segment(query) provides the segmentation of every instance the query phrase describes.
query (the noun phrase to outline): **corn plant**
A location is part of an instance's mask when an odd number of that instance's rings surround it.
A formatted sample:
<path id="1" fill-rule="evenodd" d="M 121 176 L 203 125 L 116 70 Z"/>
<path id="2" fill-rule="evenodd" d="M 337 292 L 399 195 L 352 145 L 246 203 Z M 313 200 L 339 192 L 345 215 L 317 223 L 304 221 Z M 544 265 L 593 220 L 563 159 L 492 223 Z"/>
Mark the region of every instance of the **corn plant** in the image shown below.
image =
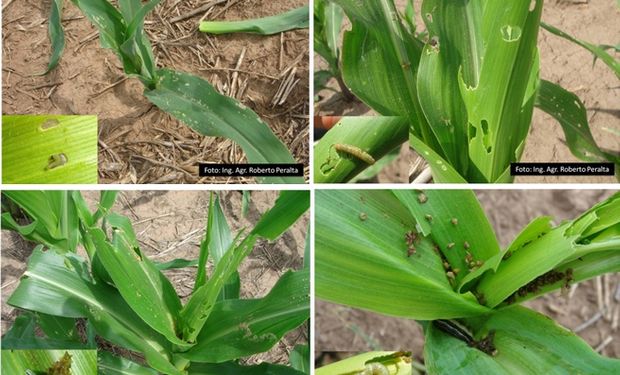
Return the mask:
<path id="1" fill-rule="evenodd" d="M 139 0 L 120 0 L 117 7 L 107 0 L 71 0 L 95 26 L 99 30 L 101 45 L 114 51 L 122 63 L 125 72 L 128 76 L 138 78 L 145 87 L 144 95 L 159 108 L 181 121 L 200 134 L 207 136 L 229 138 L 242 148 L 249 163 L 296 163 L 286 146 L 275 135 L 266 123 L 259 118 L 257 114 L 235 99 L 219 94 L 209 82 L 197 76 L 163 68 L 158 68 L 153 53 L 151 45 L 143 30 L 143 24 L 148 13 L 156 7 L 161 0 L 152 0 L 144 4 Z M 50 18 L 50 36 L 52 44 L 52 57 L 47 71 L 58 65 L 65 44 L 60 15 L 62 8 L 63 0 L 53 0 Z M 304 179 L 297 177 L 268 177 L 259 181 L 278 183 L 301 183 Z"/>
<path id="2" fill-rule="evenodd" d="M 383 314 L 421 321 L 425 333 L 425 365 L 430 374 L 462 373 L 467 374 L 491 373 L 496 374 L 532 373 L 578 373 L 599 374 L 620 372 L 620 360 L 601 357 L 577 336 L 556 324 L 553 320 L 518 304 L 550 291 L 568 288 L 573 284 L 605 273 L 620 271 L 620 192 L 598 203 L 575 219 L 553 226 L 550 217 L 539 217 L 526 226 L 508 247 L 500 249 L 494 232 L 473 192 L 462 190 L 415 191 L 411 190 L 384 191 L 331 190 L 316 192 L 315 286 L 317 298 Z"/>
<path id="3" fill-rule="evenodd" d="M 303 324 L 309 317 L 309 268 L 286 272 L 266 296 L 254 299 L 240 299 L 238 267 L 260 238 L 274 240 L 287 230 L 309 207 L 309 192 L 282 192 L 272 208 L 264 213 L 253 229 L 232 233 L 216 196 L 211 196 L 204 239 L 201 243 L 199 259 L 192 261 L 178 259 L 167 263 L 156 263 L 141 251 L 139 242 L 128 218 L 113 212 L 115 192 L 103 192 L 97 210 L 92 213 L 79 192 L 37 192 L 5 191 L 1 228 L 19 231 L 26 239 L 39 243 L 29 259 L 26 272 L 6 303 L 27 312 L 19 316 L 2 341 L 3 349 L 66 348 L 95 347 L 95 338 L 100 337 L 117 346 L 143 355 L 145 363 L 138 363 L 104 352 L 99 355 L 99 374 L 249 374 L 264 373 L 300 375 L 308 372 L 308 351 L 306 346 L 296 347 L 290 360 L 295 367 L 265 363 L 255 366 L 244 366 L 237 360 L 270 349 L 288 332 Z M 162 270 L 198 265 L 193 291 L 186 303 L 182 303 L 172 284 Z M 85 338 L 76 333 L 76 319 L 85 320 Z M 46 335 L 45 339 L 34 335 L 34 326 L 39 326 Z M 86 258 L 76 253 L 77 243 L 86 250 Z M 210 260 L 214 270 L 209 274 L 206 267 Z"/>
<path id="4" fill-rule="evenodd" d="M 316 369 L 315 375 L 347 375 L 351 374 L 360 375 L 412 375 L 412 362 L 411 353 L 405 352 L 368 352 L 345 359 Z"/>
<path id="5" fill-rule="evenodd" d="M 517 1 L 460 0 L 456 1 L 423 0 L 421 14 L 427 33 L 416 32 L 411 1 L 404 15 L 400 13 L 392 0 L 375 0 L 362 3 L 354 0 L 330 0 L 344 9 L 352 25 L 352 30 L 346 32 L 340 54 L 344 83 L 357 97 L 381 115 L 403 117 L 408 123 L 409 142 L 412 148 L 428 162 L 435 182 L 511 182 L 510 163 L 520 161 L 531 123 L 534 106 L 546 112 L 562 125 L 568 147 L 577 158 L 587 161 L 608 161 L 620 165 L 618 153 L 601 149 L 596 143 L 590 131 L 585 107 L 576 95 L 553 83 L 539 77 L 539 54 L 537 43 L 544 0 Z M 581 45 L 603 61 L 620 77 L 620 64 L 602 48 L 580 41 L 553 27 L 543 24 L 551 32 Z M 316 152 L 314 164 L 323 164 L 329 155 Z M 325 182 L 343 182 L 327 173 L 318 177 Z M 315 49 L 323 56 L 322 49 Z"/>

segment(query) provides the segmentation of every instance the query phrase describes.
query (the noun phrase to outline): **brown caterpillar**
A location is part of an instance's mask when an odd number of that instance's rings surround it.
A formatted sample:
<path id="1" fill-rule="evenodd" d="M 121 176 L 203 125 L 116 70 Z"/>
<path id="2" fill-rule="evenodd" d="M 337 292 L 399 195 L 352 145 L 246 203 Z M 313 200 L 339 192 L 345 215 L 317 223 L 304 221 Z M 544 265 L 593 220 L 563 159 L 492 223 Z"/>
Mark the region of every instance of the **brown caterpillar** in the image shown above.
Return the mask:
<path id="1" fill-rule="evenodd" d="M 371 155 L 359 148 L 351 145 L 341 144 L 334 144 L 333 147 L 338 151 L 346 153 L 352 155 L 370 165 L 375 164 L 375 160 Z"/>

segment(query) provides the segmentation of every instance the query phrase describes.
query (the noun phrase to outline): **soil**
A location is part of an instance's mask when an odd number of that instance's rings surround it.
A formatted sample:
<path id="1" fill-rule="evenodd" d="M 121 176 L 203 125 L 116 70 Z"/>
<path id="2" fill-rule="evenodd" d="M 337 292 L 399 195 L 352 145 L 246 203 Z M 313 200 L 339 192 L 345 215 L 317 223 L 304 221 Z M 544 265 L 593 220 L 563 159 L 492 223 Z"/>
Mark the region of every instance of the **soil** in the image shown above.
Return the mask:
<path id="1" fill-rule="evenodd" d="M 179 258 L 188 259 L 198 259 L 200 242 L 203 238 L 208 210 L 209 192 L 181 191 L 133 191 L 120 193 L 113 210 L 129 217 L 133 224 L 143 252 L 156 262 L 164 262 Z M 310 216 L 306 214 L 275 242 L 259 241 L 250 255 L 244 260 L 239 269 L 241 281 L 241 298 L 253 298 L 265 296 L 283 273 L 290 269 L 302 268 L 306 233 Z M 13 232 L 3 230 L 1 243 L 2 285 L 2 334 L 6 333 L 19 311 L 5 304 L 8 298 L 17 286 L 19 279 L 26 268 L 26 263 L 34 245 Z M 220 192 L 221 204 L 231 229 L 235 233 L 244 228 L 252 228 L 263 213 L 273 206 L 277 196 L 276 191 L 252 192 L 247 217 L 242 216 L 242 193 L 235 191 Z M 288 363 L 289 354 L 296 344 L 308 343 L 308 328 L 306 323 L 286 336 L 268 352 L 245 358 L 246 363 L 256 364 L 265 361 L 284 364 Z M 185 303 L 192 290 L 196 267 L 165 271 L 166 276 L 170 279 Z M 94 209 L 99 196 L 98 192 L 91 191 L 83 193 L 88 203 Z"/>
<path id="2" fill-rule="evenodd" d="M 541 29 L 539 36 L 541 78 L 551 81 L 576 94 L 583 102 L 587 109 L 589 124 L 595 139 L 601 148 L 619 152 L 619 138 L 607 129 L 620 130 L 620 86 L 614 73 L 604 64 L 598 60 L 594 65 L 592 56 L 588 51 L 570 42 Z M 596 44 L 616 45 L 620 35 L 620 24 L 616 21 L 620 15 L 620 9 L 615 2 L 604 0 L 552 0 L 545 2 L 542 20 L 567 32 L 580 39 Z M 563 131 L 557 122 L 544 112 L 535 109 L 533 120 L 521 162 L 582 162 L 573 156 L 565 144 Z M 346 102 L 339 93 L 334 94 L 330 91 L 325 90 L 318 93 L 321 99 L 315 106 L 316 115 L 343 115 L 356 116 L 377 114 L 360 101 Z M 600 177 L 550 176 L 519 176 L 514 181 L 519 183 L 617 183 L 613 176 Z M 316 71 L 325 66 L 325 62 L 317 55 L 314 59 Z M 383 178 L 391 182 L 403 182 L 396 177 L 389 174 Z M 421 0 L 415 0 L 416 9 L 420 9 Z M 330 87 L 337 89 L 336 82 L 330 82 Z M 409 163 L 408 159 L 404 158 L 401 163 Z M 406 2 L 397 0 L 401 6 Z M 418 25 L 424 25 L 419 18 Z M 616 59 L 620 57 L 616 52 Z"/>
<path id="3" fill-rule="evenodd" d="M 100 183 L 253 183 L 253 178 L 198 178 L 197 163 L 246 163 L 243 151 L 229 140 L 202 136 L 152 105 L 143 95 L 143 87 L 137 79 L 126 78 L 118 59 L 111 51 L 102 48 L 98 40 L 98 32 L 71 2 L 65 2 L 63 21 L 66 37 L 65 51 L 59 66 L 46 76 L 32 76 L 45 70 L 50 56 L 50 45 L 47 32 L 50 1 L 23 0 L 5 5 L 3 11 L 3 114 L 70 114 L 97 115 L 99 119 L 99 169 Z M 145 30 L 152 43 L 159 67 L 165 67 L 194 74 L 208 80 L 223 94 L 232 95 L 259 114 L 291 151 L 298 162 L 308 166 L 309 88 L 309 30 L 297 30 L 270 36 L 239 34 L 215 36 L 197 32 L 198 20 L 240 20 L 274 15 L 307 4 L 307 0 L 289 0 L 274 2 L 266 0 L 228 0 L 214 6 L 208 11 L 181 21 L 173 20 L 203 5 L 205 1 L 195 0 L 183 1 L 163 0 L 147 18 Z M 288 76 L 290 69 L 296 69 L 295 78 L 299 80 L 283 104 L 272 106 L 271 102 L 279 87 Z M 241 64 L 237 66 L 242 51 L 246 51 Z M 232 84 L 237 69 L 237 86 Z"/>
<path id="4" fill-rule="evenodd" d="M 379 314 L 317 300 L 315 305 L 316 317 L 315 340 L 315 353 L 336 351 L 361 352 L 372 350 L 399 350 L 412 351 L 419 362 L 423 360 L 424 337 L 420 325 L 412 320 L 384 316 Z M 617 320 L 620 313 L 620 274 L 616 273 L 579 283 L 568 293 L 555 292 L 527 302 L 524 304 L 550 317 L 566 328 L 575 330 L 602 310 L 598 300 L 598 292 L 601 291 L 603 303 L 608 299 L 610 308 L 592 324 L 576 333 L 595 349 L 607 340 L 612 339 L 600 352 L 609 357 L 620 358 L 620 337 L 618 333 Z M 477 194 L 496 233 L 502 247 L 506 247 L 524 227 L 533 219 L 542 215 L 552 216 L 556 224 L 564 220 L 576 217 L 595 203 L 604 199 L 613 193 L 612 191 L 592 190 L 480 190 Z M 615 315 L 616 327 L 612 328 Z"/>

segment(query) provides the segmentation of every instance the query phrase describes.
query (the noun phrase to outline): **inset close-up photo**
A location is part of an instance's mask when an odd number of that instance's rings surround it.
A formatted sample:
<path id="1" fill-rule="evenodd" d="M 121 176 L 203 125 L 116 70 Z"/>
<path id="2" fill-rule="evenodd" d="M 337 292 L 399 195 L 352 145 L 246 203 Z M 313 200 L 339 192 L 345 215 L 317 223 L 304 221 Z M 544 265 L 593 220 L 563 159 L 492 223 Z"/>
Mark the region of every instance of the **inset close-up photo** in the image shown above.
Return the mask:
<path id="1" fill-rule="evenodd" d="M 16 115 L 27 114 L 94 115 L 99 118 L 99 182 L 104 183 L 146 184 L 183 183 L 303 183 L 309 179 L 309 6 L 307 0 L 291 0 L 276 2 L 261 0 L 184 1 L 158 0 L 143 2 L 139 0 L 86 2 L 53 0 L 44 2 L 26 0 L 9 2 L 3 6 L 3 114 Z M 200 165 L 243 164 L 301 164 L 299 174 L 280 176 L 212 176 L 199 173 Z"/>
<path id="2" fill-rule="evenodd" d="M 413 374 L 539 374 L 552 368 L 559 373 L 607 374 L 620 372 L 620 343 L 617 339 L 620 319 L 620 195 L 617 191 L 590 190 L 318 190 L 315 199 L 315 361 L 330 352 L 411 351 Z"/>
<path id="3" fill-rule="evenodd" d="M 391 352 L 387 351 L 375 351 L 373 352 L 360 353 L 338 352 L 323 352 L 316 356 L 315 361 L 315 375 L 346 375 L 350 374 L 363 375 L 413 375 L 411 352 L 395 351 Z"/>
<path id="4" fill-rule="evenodd" d="M 620 92 L 618 88 L 620 69 L 618 49 L 620 5 L 613 1 L 485 1 L 390 0 L 383 1 L 317 0 L 314 4 L 314 107 L 316 116 L 376 116 L 401 117 L 407 123 L 407 137 L 399 143 L 416 155 L 405 155 L 399 162 L 408 174 L 405 183 L 616 183 L 620 177 Z M 390 182 L 403 182 L 401 177 L 395 173 L 385 178 Z M 389 142 L 377 133 L 375 141 L 387 148 Z M 363 143 L 351 145 L 368 153 Z M 352 175 L 337 182 L 351 182 Z M 335 144 L 345 143 L 334 135 Z"/>
<path id="5" fill-rule="evenodd" d="M 98 158 L 98 124 L 96 116 L 19 115 L 2 116 L 2 176 L 4 184 L 98 184 L 97 162 Z"/>
<path id="6" fill-rule="evenodd" d="M 2 368 L 12 368 L 29 356 L 5 355 L 6 350 L 12 353 L 34 350 L 69 351 L 74 366 L 80 357 L 70 351 L 96 350 L 97 372 L 57 372 L 61 374 L 159 374 L 176 375 L 255 374 L 310 375 L 309 329 L 310 305 L 309 237 L 309 191 L 230 191 L 226 192 L 162 191 L 103 192 L 87 191 L 4 191 L 2 197 Z M 39 366 L 50 366 L 44 360 Z"/>

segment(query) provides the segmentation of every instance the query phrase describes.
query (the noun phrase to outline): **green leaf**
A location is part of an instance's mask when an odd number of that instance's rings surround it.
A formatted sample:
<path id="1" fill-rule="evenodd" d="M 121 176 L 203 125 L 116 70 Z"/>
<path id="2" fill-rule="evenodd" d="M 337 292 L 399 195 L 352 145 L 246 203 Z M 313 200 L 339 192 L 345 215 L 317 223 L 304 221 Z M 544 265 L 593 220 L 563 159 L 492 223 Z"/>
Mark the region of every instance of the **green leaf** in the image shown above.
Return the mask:
<path id="1" fill-rule="evenodd" d="M 464 80 L 471 86 L 475 86 L 479 79 L 478 74 L 481 61 L 482 38 L 480 34 L 480 26 L 482 15 L 482 2 L 461 0 L 447 2 L 436 0 L 427 0 L 423 2 L 422 8 L 429 34 L 429 42 L 422 51 L 417 77 L 417 86 L 420 104 L 425 116 L 441 147 L 441 155 L 457 170 L 466 176 L 469 165 L 469 157 L 465 146 L 468 142 L 468 127 L 467 112 L 462 98 L 459 94 L 459 74 L 462 74 Z"/>
<path id="2" fill-rule="evenodd" d="M 289 361 L 292 367 L 297 370 L 307 375 L 310 375 L 311 370 L 310 361 L 310 349 L 309 345 L 296 345 L 289 355 Z"/>
<path id="3" fill-rule="evenodd" d="M 426 190 L 422 191 L 406 190 L 394 190 L 393 193 L 409 211 L 417 223 L 420 233 L 431 238 L 450 265 L 453 270 L 457 269 L 461 271 L 456 273 L 456 281 L 460 285 L 464 278 L 481 266 L 470 266 L 467 261 L 467 253 L 472 254 L 472 262 L 478 261 L 485 262 L 500 252 L 499 245 L 492 227 L 488 220 L 484 211 L 473 192 L 469 190 L 451 190 L 447 195 L 445 190 Z"/>
<path id="4" fill-rule="evenodd" d="M 270 210 L 263 214 L 258 222 L 252 231 L 252 233 L 268 239 L 272 241 L 275 240 L 287 230 L 307 211 L 310 206 L 310 195 L 308 190 L 300 190 L 298 191 L 281 191 L 274 205 Z"/>
<path id="5" fill-rule="evenodd" d="M 192 363 L 189 369 L 189 373 L 193 375 L 303 375 L 303 373 L 286 366 L 268 363 L 262 363 L 258 365 L 248 366 L 242 365 L 235 362 L 228 362 L 219 364 L 196 363 Z"/>
<path id="6" fill-rule="evenodd" d="M 161 109 L 169 113 L 202 135 L 223 137 L 228 138 L 239 144 L 244 151 L 249 163 L 295 163 L 294 158 L 284 145 L 274 134 L 268 126 L 252 111 L 236 100 L 220 94 L 206 81 L 198 77 L 183 73 L 163 69 L 158 72 L 160 78 L 156 88 L 145 92 L 146 97 Z M 269 177 L 260 180 L 265 182 L 278 183 L 303 183 L 303 179 L 298 177 Z"/>
<path id="7" fill-rule="evenodd" d="M 287 333 L 298 327 L 309 318 L 310 305 L 310 279 L 308 270 L 294 272 L 287 272 L 282 276 L 267 296 L 259 299 L 245 300 L 224 300 L 217 303 L 196 340 L 197 344 L 188 351 L 183 353 L 183 357 L 198 362 L 219 363 L 254 354 L 267 351 L 274 345 Z"/>
<path id="8" fill-rule="evenodd" d="M 115 202 L 117 197 L 118 191 L 103 190 L 100 194 L 100 199 L 97 210 L 93 216 L 93 223 L 96 223 L 100 219 L 104 217 L 109 213 Z"/>
<path id="9" fill-rule="evenodd" d="M 200 260 L 194 291 L 206 283 L 206 264 L 208 255 L 212 257 L 214 266 L 216 266 L 222 258 L 227 250 L 229 250 L 233 242 L 232 234 L 223 211 L 220 204 L 219 195 L 211 195 L 210 204 L 207 222 L 207 230 L 201 248 Z M 240 281 L 239 275 L 236 271 L 230 276 L 217 300 L 232 299 L 239 299 Z"/>
<path id="10" fill-rule="evenodd" d="M 422 157 L 427 161 L 431 169 L 434 183 L 468 183 L 459 172 L 455 170 L 453 166 L 425 143 L 414 135 L 415 134 L 409 133 L 409 141 L 413 149 Z"/>
<path id="11" fill-rule="evenodd" d="M 104 283 L 94 284 L 88 274 L 88 265 L 78 256 L 70 253 L 62 256 L 50 251 L 43 251 L 39 246 L 30 257 L 27 270 L 18 287 L 7 301 L 9 305 L 36 312 L 65 317 L 80 318 L 88 318 L 98 335 L 115 344 L 144 354 L 148 363 L 157 370 L 167 374 L 182 375 L 170 362 L 169 358 L 164 354 L 172 349 L 167 340 L 152 329 L 129 307 L 116 290 Z"/>
<path id="12" fill-rule="evenodd" d="M 455 292 L 447 277 L 442 260 L 433 249 L 431 238 L 422 238 L 415 244 L 416 252 L 409 257 L 406 233 L 416 229 L 417 223 L 412 215 L 391 192 L 382 190 L 370 191 L 329 190 L 316 192 L 315 282 L 317 298 L 377 312 L 388 315 L 419 319 L 433 319 L 475 315 L 489 310 L 479 304 L 471 293 L 460 294 Z"/>
<path id="13" fill-rule="evenodd" d="M 95 374 L 97 371 L 97 350 L 2 350 L 2 373 L 18 375 L 32 373 L 61 374 L 66 372 L 55 371 L 51 371 L 50 368 L 61 369 L 67 369 L 74 374 Z"/>
<path id="14" fill-rule="evenodd" d="M 616 168 L 620 168 L 620 157 L 600 149 L 593 137 L 589 128 L 586 109 L 582 102 L 576 95 L 549 81 L 542 80 L 536 101 L 536 106 L 556 119 L 560 124 L 564 132 L 568 146 L 575 157 L 585 161 L 608 161 L 616 164 Z"/>
<path id="15" fill-rule="evenodd" d="M 464 324 L 472 330 L 474 339 L 480 340 L 493 329 L 494 333 L 493 344 L 498 352 L 496 356 L 491 356 L 442 331 L 432 324 L 426 326 L 425 364 L 429 374 L 472 373 L 514 374 L 518 373 L 537 374 L 541 373 L 554 374 L 612 374 L 620 371 L 620 360 L 606 358 L 593 351 L 582 339 L 568 330 L 559 326 L 552 320 L 545 316 L 519 306 L 495 312 L 489 315 L 465 320 Z"/>
<path id="16" fill-rule="evenodd" d="M 541 27 L 555 35 L 561 37 L 574 43 L 578 45 L 587 50 L 600 59 L 615 73 L 618 78 L 620 78 L 620 63 L 616 60 L 602 48 L 593 44 L 578 39 L 551 25 L 541 22 Z"/>
<path id="17" fill-rule="evenodd" d="M 434 145 L 437 143 L 427 125 L 419 104 L 415 78 L 422 48 L 420 42 L 410 37 L 404 30 L 399 20 L 392 0 L 382 0 L 367 4 L 352 0 L 335 0 L 334 2 L 342 7 L 352 23 L 352 30 L 345 33 L 342 50 L 342 71 L 344 80 L 348 88 L 359 98 L 383 116 L 403 116 L 407 118 L 415 134 Z"/>
<path id="18" fill-rule="evenodd" d="M 543 2 L 538 0 L 530 12 L 530 2 L 509 3 L 505 2 L 478 2 L 484 4 L 479 33 L 482 41 L 471 45 L 484 46 L 484 50 L 478 50 L 479 65 L 477 79 L 468 79 L 465 73 L 455 77 L 460 83 L 460 92 L 467 110 L 469 155 L 472 162 L 471 171 L 467 174 L 482 175 L 487 182 L 495 182 L 502 177 L 511 162 L 518 160 L 522 151 L 523 143 L 530 127 L 533 110 L 533 100 L 538 79 L 539 66 L 537 38 Z"/>
<path id="19" fill-rule="evenodd" d="M 49 338 L 57 340 L 72 341 L 79 342 L 80 338 L 76 326 L 76 319 L 60 317 L 44 314 L 37 314 L 37 321 L 42 330 Z"/>
<path id="20" fill-rule="evenodd" d="M 110 214 L 108 218 L 113 228 L 114 232 L 112 243 L 108 242 L 102 230 L 94 228 L 89 231 L 97 249 L 97 254 L 103 265 L 126 302 L 149 326 L 166 337 L 171 342 L 180 346 L 187 345 L 176 336 L 176 326 L 181 308 L 181 303 L 171 283 L 140 250 L 128 220 L 118 215 Z"/>
<path id="21" fill-rule="evenodd" d="M 97 116 L 21 115 L 2 115 L 2 149 L 3 183 L 16 184 L 95 184 L 99 181 L 97 165 L 98 161 L 97 147 L 98 131 Z"/>
<path id="22" fill-rule="evenodd" d="M 182 268 L 198 266 L 198 260 L 175 259 L 169 262 L 159 263 L 155 262 L 155 266 L 161 271 L 175 269 L 182 269 Z"/>
<path id="23" fill-rule="evenodd" d="M 2 350 L 10 349 L 15 350 L 44 349 L 55 349 L 59 348 L 70 349 L 80 349 L 95 348 L 90 343 L 84 344 L 80 341 L 72 337 L 68 340 L 62 339 L 55 339 L 47 337 L 41 337 L 34 332 L 37 325 L 37 315 L 26 311 L 16 317 L 11 327 L 2 338 L 1 343 Z M 56 317 L 49 316 L 51 319 Z M 63 337 L 61 334 L 56 336 Z"/>
<path id="24" fill-rule="evenodd" d="M 183 339 L 190 343 L 195 343 L 196 338 L 202 329 L 207 319 L 211 313 L 217 300 L 227 280 L 236 272 L 238 267 L 246 256 L 251 252 L 257 239 L 257 235 L 251 235 L 239 242 L 240 233 L 232 244 L 230 249 L 226 251 L 222 259 L 215 268 L 210 279 L 202 286 L 193 292 L 189 300 L 180 312 L 182 328 L 181 329 Z"/>
<path id="25" fill-rule="evenodd" d="M 103 375 L 156 375 L 159 373 L 152 369 L 140 365 L 122 357 L 116 356 L 109 352 L 105 351 L 100 351 L 98 354 L 98 374 Z"/>
<path id="26" fill-rule="evenodd" d="M 278 15 L 258 19 L 239 21 L 201 21 L 199 31 L 214 34 L 237 33 L 235 32 L 251 33 L 263 35 L 271 35 L 290 30 L 309 27 L 309 6 L 308 5 L 288 11 Z"/>
<path id="27" fill-rule="evenodd" d="M 249 207 L 251 202 L 251 191 L 245 190 L 242 193 L 242 215 L 243 217 L 247 217 L 249 211 Z"/>
<path id="28" fill-rule="evenodd" d="M 14 230 L 28 240 L 44 244 L 48 247 L 62 253 L 67 252 L 75 252 L 77 245 L 80 240 L 80 233 L 75 230 L 79 221 L 76 207 L 69 191 L 10 191 L 3 191 L 3 195 L 14 203 L 27 214 L 32 223 L 25 225 L 20 225 L 10 212 L 2 212 L 2 229 Z"/>
<path id="29" fill-rule="evenodd" d="M 51 9 L 48 29 L 49 37 L 52 47 L 52 53 L 47 69 L 43 74 L 46 74 L 56 68 L 64 51 L 65 43 L 65 37 L 61 21 L 63 5 L 63 0 L 53 0 L 51 4 Z"/>
<path id="30" fill-rule="evenodd" d="M 374 161 L 378 160 L 406 141 L 408 132 L 408 124 L 405 118 L 399 117 L 384 117 L 376 116 L 372 117 L 344 117 L 331 129 L 323 137 L 314 148 L 314 177 L 316 183 L 347 182 L 370 166 L 374 165 Z M 365 153 L 368 157 L 362 158 L 340 150 L 338 145 L 352 147 L 360 152 Z"/>

